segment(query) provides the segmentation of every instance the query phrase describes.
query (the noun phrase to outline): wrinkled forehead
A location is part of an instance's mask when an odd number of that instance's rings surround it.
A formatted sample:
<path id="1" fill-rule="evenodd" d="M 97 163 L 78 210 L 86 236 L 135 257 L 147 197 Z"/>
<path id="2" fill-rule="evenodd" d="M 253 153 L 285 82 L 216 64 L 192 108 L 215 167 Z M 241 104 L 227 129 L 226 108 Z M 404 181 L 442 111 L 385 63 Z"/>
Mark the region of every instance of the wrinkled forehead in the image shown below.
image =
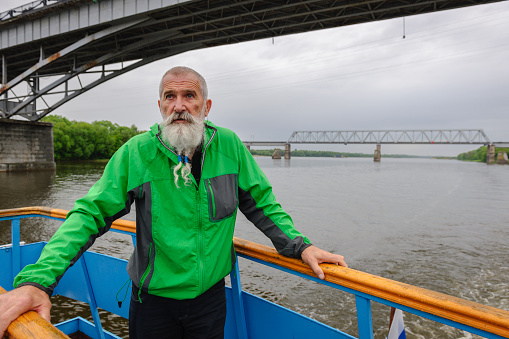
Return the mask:
<path id="1" fill-rule="evenodd" d="M 168 74 L 163 78 L 162 83 L 162 93 L 170 92 L 187 91 L 192 91 L 201 94 L 201 89 L 199 79 L 193 74 L 189 73 L 189 74 L 180 75 Z"/>

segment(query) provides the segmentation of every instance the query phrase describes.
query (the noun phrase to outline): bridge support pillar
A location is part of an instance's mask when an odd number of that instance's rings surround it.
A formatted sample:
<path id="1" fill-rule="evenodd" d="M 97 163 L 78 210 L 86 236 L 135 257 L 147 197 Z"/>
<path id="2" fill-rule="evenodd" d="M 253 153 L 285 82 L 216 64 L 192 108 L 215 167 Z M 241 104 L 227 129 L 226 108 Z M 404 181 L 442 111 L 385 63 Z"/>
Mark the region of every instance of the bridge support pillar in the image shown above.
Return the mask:
<path id="1" fill-rule="evenodd" d="M 22 121 L 7 119 L 0 119 L 0 172 L 21 171 L 48 170 L 54 170 L 56 167 L 54 160 L 53 137 L 52 130 L 53 125 L 51 123 Z"/>
<path id="2" fill-rule="evenodd" d="M 497 164 L 507 164 L 509 163 L 508 158 L 508 154 L 506 152 L 502 151 L 500 151 L 497 156 Z"/>
<path id="3" fill-rule="evenodd" d="M 380 162 L 381 160 L 381 146 L 382 145 L 378 144 L 377 143 L 376 148 L 374 152 L 374 162 Z"/>
<path id="4" fill-rule="evenodd" d="M 277 148 L 275 149 L 274 150 L 274 151 L 272 155 L 272 159 L 281 159 L 281 149 Z"/>
<path id="5" fill-rule="evenodd" d="M 495 163 L 495 145 L 491 144 L 487 146 L 486 162 L 487 164 L 491 164 Z"/>
<path id="6" fill-rule="evenodd" d="M 285 144 L 285 150 L 284 159 L 290 159 L 291 157 L 291 144 Z"/>
<path id="7" fill-rule="evenodd" d="M 251 146 L 250 145 L 246 145 L 246 147 L 250 152 L 251 149 L 250 148 Z"/>

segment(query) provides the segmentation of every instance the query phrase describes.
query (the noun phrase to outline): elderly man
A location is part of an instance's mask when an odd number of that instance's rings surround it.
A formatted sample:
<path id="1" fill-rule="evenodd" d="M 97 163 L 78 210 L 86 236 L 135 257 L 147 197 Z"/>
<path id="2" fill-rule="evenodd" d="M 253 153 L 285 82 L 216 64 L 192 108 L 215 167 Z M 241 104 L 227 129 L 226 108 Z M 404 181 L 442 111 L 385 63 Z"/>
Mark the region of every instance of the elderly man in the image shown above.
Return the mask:
<path id="1" fill-rule="evenodd" d="M 295 229 L 292 220 L 275 199 L 270 184 L 246 148 L 233 132 L 204 120 L 210 112 L 212 101 L 208 99 L 206 82 L 200 74 L 186 67 L 175 67 L 166 72 L 161 80 L 159 106 L 163 119 L 163 123 L 153 125 L 150 131 L 133 138 L 120 148 L 110 160 L 101 178 L 84 198 L 78 200 L 65 221 L 44 249 L 38 262 L 25 268 L 16 278 L 14 285 L 16 289 L 0 297 L 0 338 L 10 322 L 26 310 L 35 310 L 49 320 L 51 304 L 49 300 L 54 288 L 67 269 L 90 247 L 96 238 L 108 231 L 113 221 L 129 212 L 133 201 L 136 206 L 137 244 L 126 269 L 133 283 L 129 320 L 130 338 L 223 338 L 226 313 L 224 278 L 232 269 L 236 259 L 232 241 L 236 215 L 238 208 L 270 239 L 281 254 L 291 257 L 302 258 L 322 280 L 324 276 L 319 264 L 325 262 L 347 266 L 342 256 L 329 253 L 311 245 L 308 239 Z"/>

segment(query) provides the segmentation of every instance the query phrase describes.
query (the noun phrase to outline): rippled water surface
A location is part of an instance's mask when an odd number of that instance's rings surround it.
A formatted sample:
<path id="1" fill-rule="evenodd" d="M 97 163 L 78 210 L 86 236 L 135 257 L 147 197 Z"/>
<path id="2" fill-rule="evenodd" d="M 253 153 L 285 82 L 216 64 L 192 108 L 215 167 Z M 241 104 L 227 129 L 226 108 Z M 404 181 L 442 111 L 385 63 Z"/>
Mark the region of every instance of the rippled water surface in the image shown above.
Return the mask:
<path id="1" fill-rule="evenodd" d="M 271 182 L 277 198 L 292 217 L 298 229 L 309 237 L 317 246 L 345 256 L 351 268 L 496 307 L 509 310 L 509 200 L 509 166 L 430 159 L 383 159 L 380 164 L 368 159 L 296 158 L 281 161 L 260 156 L 257 160 Z M 307 315 L 353 335 L 357 335 L 354 298 L 345 293 L 240 259 L 243 289 Z M 84 195 L 101 174 L 104 164 L 98 163 L 58 164 L 56 172 L 14 173 L 0 173 L 0 188 L 3 193 L 0 203 L 0 209 L 37 205 L 70 209 L 76 199 Z M 405 313 L 408 338 L 472 338 L 469 334 Z M 30 242 L 49 239 L 61 223 L 44 219 L 30 219 L 22 222 L 22 241 Z M 92 249 L 127 259 L 132 248 L 131 237 L 110 233 L 98 240 Z M 72 313 L 87 316 L 87 307 L 68 301 L 61 297 L 53 297 L 58 304 L 52 312 L 55 323 Z M 373 321 L 376 339 L 387 336 L 389 308 L 373 303 Z M 269 245 L 269 241 L 243 217 L 238 216 L 236 236 Z M 127 323 L 117 317 L 105 314 L 106 327 L 112 332 L 127 337 Z M 10 243 L 9 224 L 3 221 L 0 225 L 0 244 Z M 135 220 L 130 214 L 126 219 Z"/>

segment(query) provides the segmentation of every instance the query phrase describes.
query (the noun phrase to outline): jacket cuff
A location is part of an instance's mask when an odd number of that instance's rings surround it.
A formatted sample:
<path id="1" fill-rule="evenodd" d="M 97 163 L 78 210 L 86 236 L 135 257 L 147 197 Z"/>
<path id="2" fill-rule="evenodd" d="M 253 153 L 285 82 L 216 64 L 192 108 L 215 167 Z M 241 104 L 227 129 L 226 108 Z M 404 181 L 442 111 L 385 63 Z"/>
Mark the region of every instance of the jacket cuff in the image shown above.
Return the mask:
<path id="1" fill-rule="evenodd" d="M 45 292 L 50 297 L 51 297 L 53 293 L 53 289 L 51 288 L 47 288 L 40 284 L 32 282 L 24 282 L 15 287 L 15 288 L 19 288 L 27 285 L 35 287 Z"/>
<path id="2" fill-rule="evenodd" d="M 288 257 L 295 258 L 301 258 L 301 253 L 308 247 L 312 245 L 310 243 L 306 243 L 303 237 L 301 236 L 297 236 L 299 237 L 296 237 L 287 244 L 283 250 L 279 251 L 280 254 Z"/>

